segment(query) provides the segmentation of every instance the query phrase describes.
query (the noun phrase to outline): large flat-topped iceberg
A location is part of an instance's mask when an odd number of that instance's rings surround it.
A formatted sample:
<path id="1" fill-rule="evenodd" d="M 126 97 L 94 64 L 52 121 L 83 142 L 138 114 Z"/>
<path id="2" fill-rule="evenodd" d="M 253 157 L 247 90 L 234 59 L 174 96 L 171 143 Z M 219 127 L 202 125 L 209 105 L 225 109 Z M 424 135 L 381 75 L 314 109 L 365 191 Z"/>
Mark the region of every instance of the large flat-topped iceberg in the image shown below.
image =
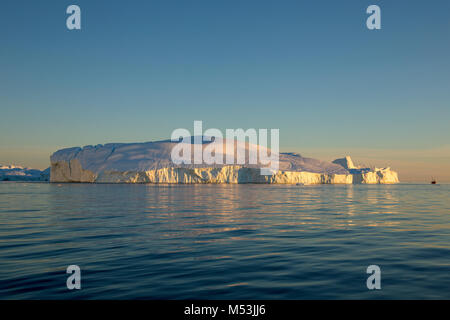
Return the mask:
<path id="1" fill-rule="evenodd" d="M 382 169 L 350 168 L 346 167 L 339 162 L 332 163 L 304 157 L 295 153 L 280 153 L 278 170 L 269 175 L 261 175 L 261 164 L 249 164 L 247 156 L 244 164 L 236 165 L 200 163 L 196 164 L 174 163 L 171 158 L 172 150 L 180 142 L 163 141 L 140 143 L 114 143 L 101 145 L 70 148 L 57 151 L 51 157 L 51 167 L 50 182 L 85 182 L 108 183 L 275 183 L 294 184 L 298 183 L 309 184 L 332 183 L 398 183 L 397 173 L 387 168 Z M 235 141 L 234 156 L 239 149 L 245 153 L 252 145 L 243 142 Z M 204 150 L 210 142 L 203 142 L 200 147 Z M 189 147 L 194 148 L 194 143 L 192 139 Z M 227 151 L 223 149 L 224 156 Z"/>

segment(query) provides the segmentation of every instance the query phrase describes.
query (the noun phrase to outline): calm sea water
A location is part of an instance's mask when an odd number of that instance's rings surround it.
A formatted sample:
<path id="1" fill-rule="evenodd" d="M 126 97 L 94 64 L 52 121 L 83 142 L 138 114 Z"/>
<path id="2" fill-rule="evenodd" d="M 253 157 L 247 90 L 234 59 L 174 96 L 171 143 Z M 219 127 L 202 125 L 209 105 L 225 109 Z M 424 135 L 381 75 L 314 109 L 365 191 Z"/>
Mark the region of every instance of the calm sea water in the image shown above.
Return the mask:
<path id="1" fill-rule="evenodd" d="M 0 299 L 245 299 L 407 299 L 450 299 L 450 185 L 324 185 L 303 187 L 282 185 L 169 185 L 57 184 L 0 182 Z M 73 264 L 80 266 L 82 290 L 69 291 L 66 286 L 66 267 Z M 369 291 L 366 286 L 366 268 L 373 263 L 381 268 L 381 290 Z"/>

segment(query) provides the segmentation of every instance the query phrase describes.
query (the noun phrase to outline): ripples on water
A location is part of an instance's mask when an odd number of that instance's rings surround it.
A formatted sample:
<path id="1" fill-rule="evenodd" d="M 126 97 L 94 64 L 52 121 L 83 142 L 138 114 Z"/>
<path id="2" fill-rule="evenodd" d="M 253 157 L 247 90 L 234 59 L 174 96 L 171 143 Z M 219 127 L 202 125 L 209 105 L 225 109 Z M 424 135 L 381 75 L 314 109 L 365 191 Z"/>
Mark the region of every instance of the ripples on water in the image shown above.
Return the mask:
<path id="1" fill-rule="evenodd" d="M 450 298 L 450 185 L 324 185 L 303 187 L 284 185 L 147 185 L 10 183 L 0 183 L 0 299 L 185 299 L 189 298 L 240 299 L 321 299 Z M 66 288 L 66 267 L 72 264 L 79 265 L 82 271 L 82 289 L 70 291 Z M 381 266 L 382 290 L 369 291 L 366 286 L 366 267 L 372 264 Z"/>

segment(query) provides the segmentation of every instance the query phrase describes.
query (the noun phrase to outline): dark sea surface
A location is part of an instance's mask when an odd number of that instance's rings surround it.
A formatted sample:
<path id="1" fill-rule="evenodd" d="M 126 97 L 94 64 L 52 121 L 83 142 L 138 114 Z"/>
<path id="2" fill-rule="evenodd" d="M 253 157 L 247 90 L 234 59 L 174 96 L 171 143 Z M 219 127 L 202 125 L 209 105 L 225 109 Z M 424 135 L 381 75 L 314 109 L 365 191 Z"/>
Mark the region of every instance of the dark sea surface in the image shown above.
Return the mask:
<path id="1" fill-rule="evenodd" d="M 62 184 L 2 182 L 0 186 L 0 299 L 345 299 L 450 299 L 450 185 L 329 185 L 307 186 L 277 185 L 141 185 L 111 184 Z M 81 290 L 68 290 L 66 267 L 77 264 L 81 269 Z M 368 265 L 378 265 L 381 269 L 381 290 L 367 290 Z"/>

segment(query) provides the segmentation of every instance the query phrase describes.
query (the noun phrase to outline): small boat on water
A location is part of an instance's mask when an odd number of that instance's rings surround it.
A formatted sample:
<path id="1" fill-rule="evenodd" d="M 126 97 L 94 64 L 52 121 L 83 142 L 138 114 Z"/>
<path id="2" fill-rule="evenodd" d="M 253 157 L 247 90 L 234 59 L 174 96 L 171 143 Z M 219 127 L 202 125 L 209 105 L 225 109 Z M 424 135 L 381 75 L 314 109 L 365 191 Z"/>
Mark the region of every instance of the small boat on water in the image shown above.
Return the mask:
<path id="1" fill-rule="evenodd" d="M 436 179 L 432 178 L 431 183 L 432 184 L 436 184 L 437 183 Z"/>

